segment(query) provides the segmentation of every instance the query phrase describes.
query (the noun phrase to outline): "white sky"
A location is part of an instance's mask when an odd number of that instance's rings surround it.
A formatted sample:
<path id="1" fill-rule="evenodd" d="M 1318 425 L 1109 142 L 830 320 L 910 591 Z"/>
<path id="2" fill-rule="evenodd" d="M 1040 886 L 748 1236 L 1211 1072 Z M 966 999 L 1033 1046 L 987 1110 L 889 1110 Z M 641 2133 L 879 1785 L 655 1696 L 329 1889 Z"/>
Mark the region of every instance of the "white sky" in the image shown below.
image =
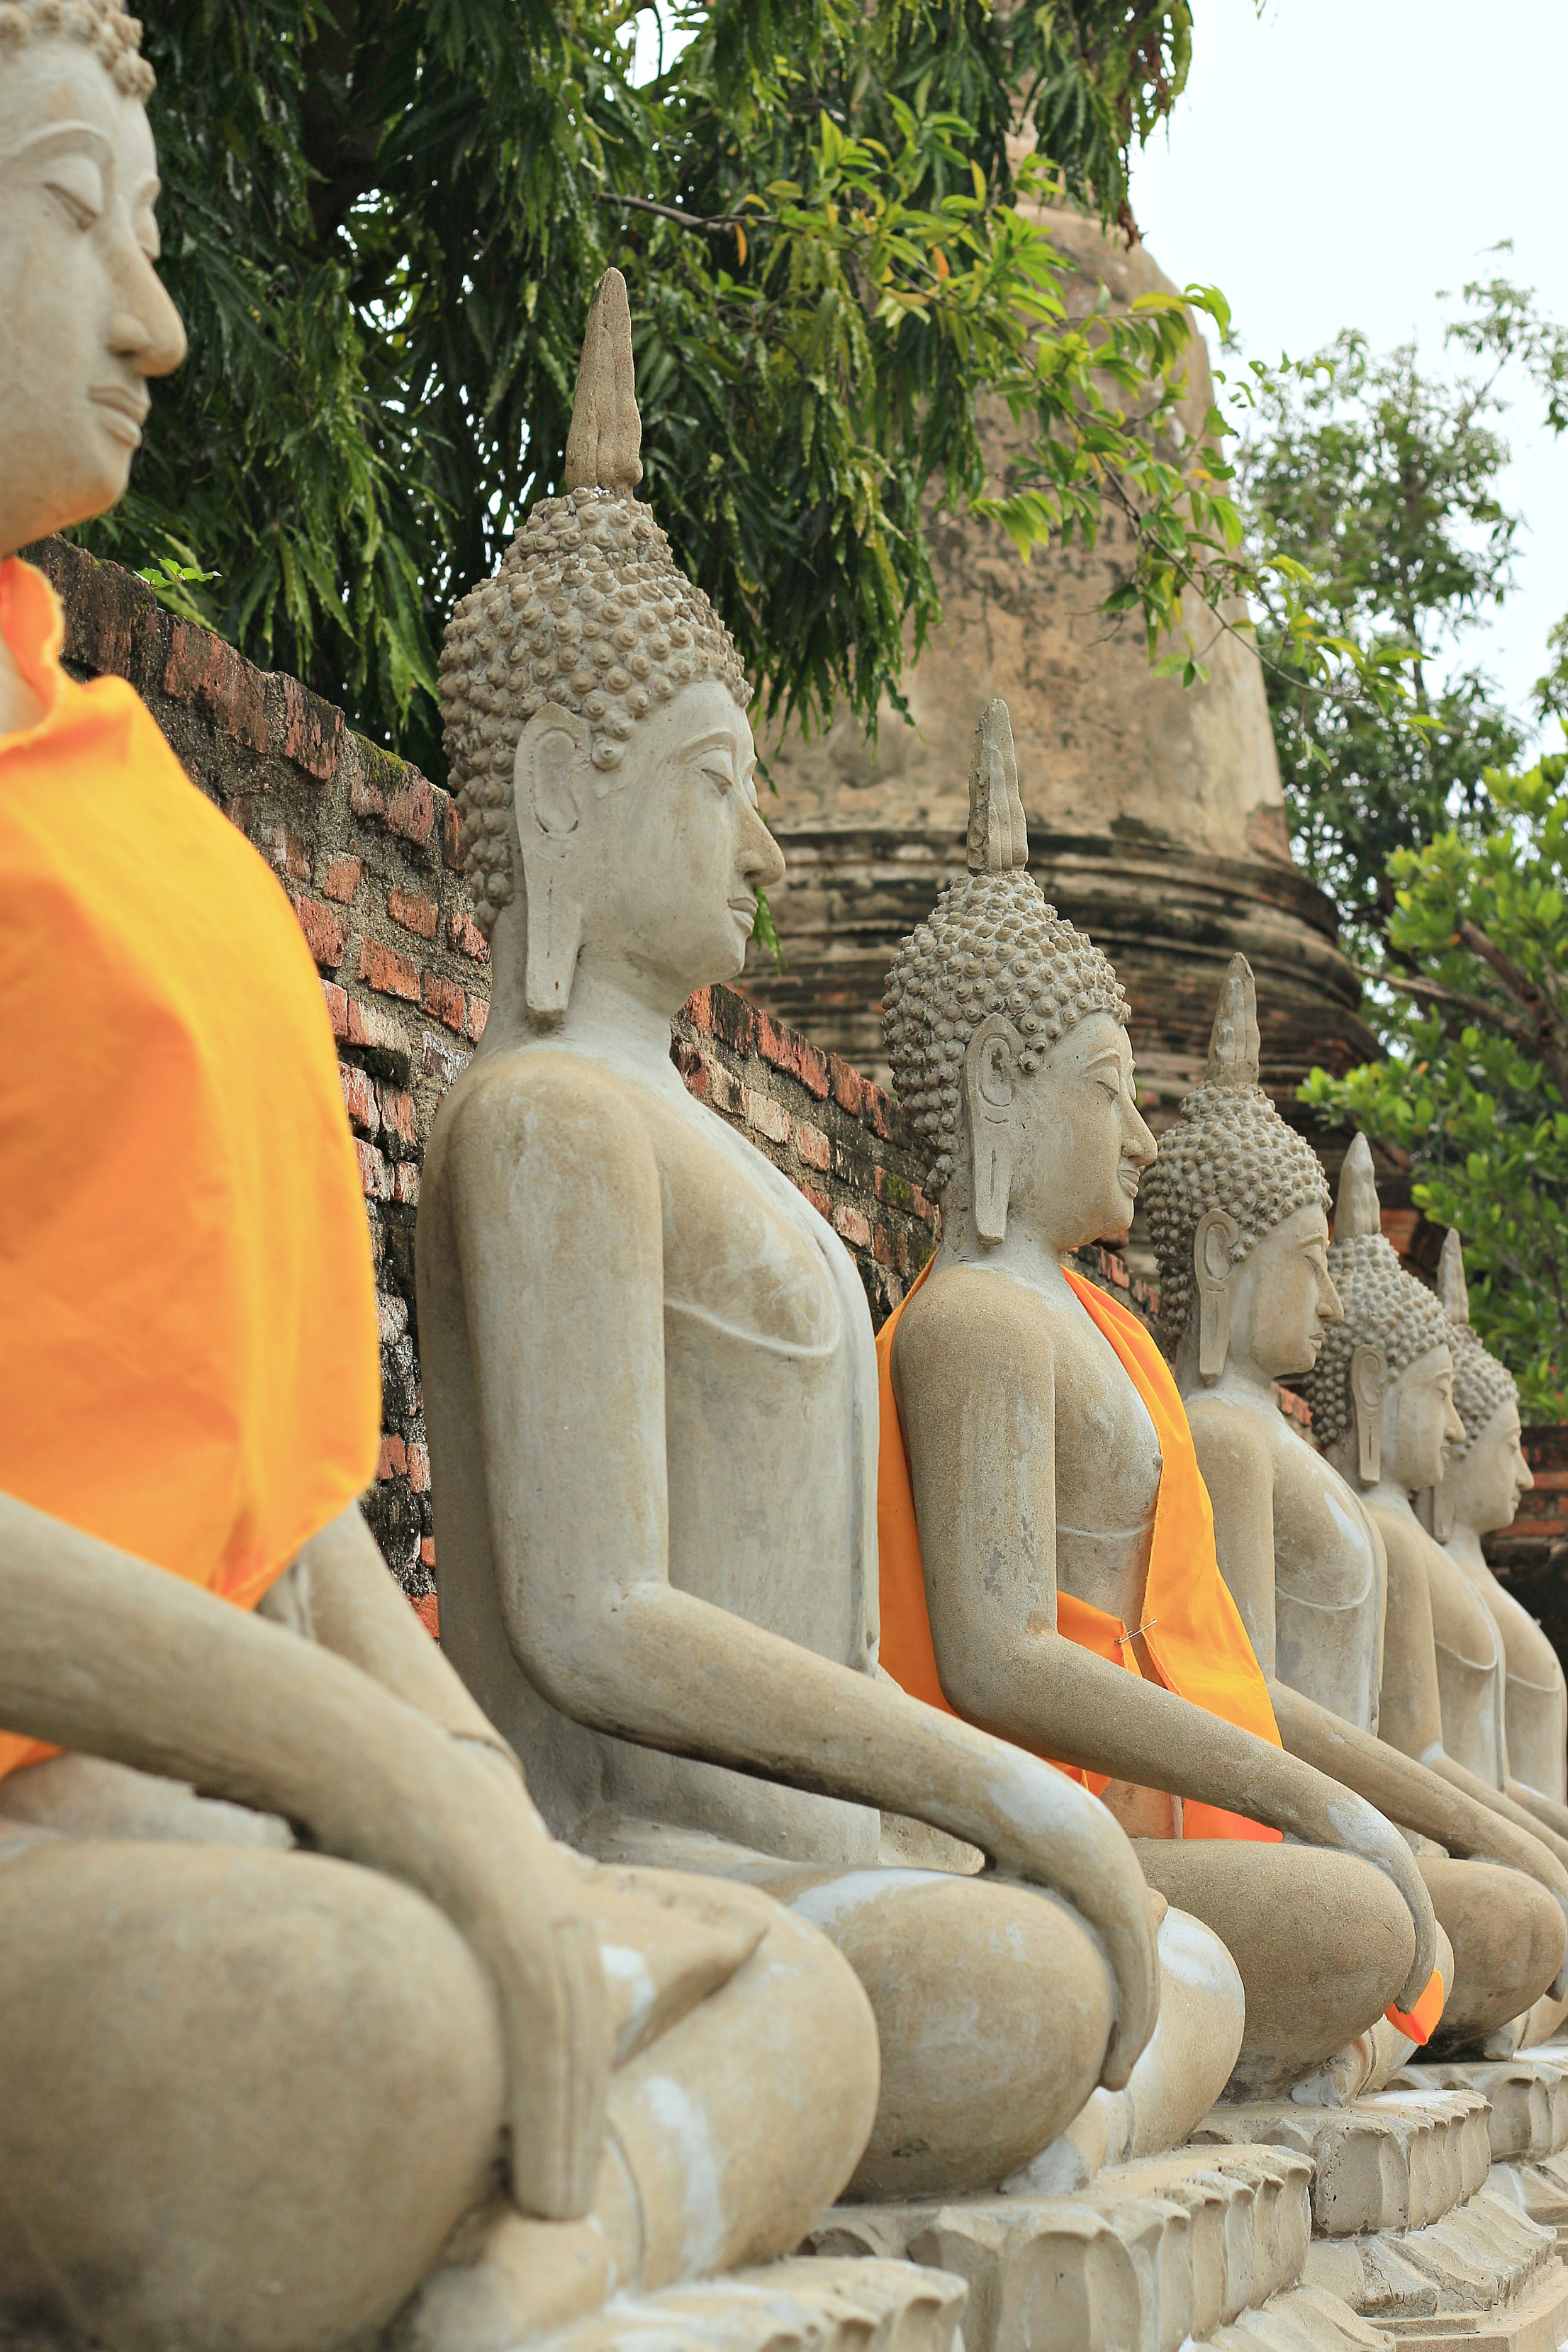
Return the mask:
<path id="1" fill-rule="evenodd" d="M 1193 71 L 1172 121 L 1134 165 L 1132 207 L 1153 256 L 1175 281 L 1217 283 L 1230 301 L 1237 334 L 1252 357 L 1301 356 L 1356 325 L 1382 350 L 1415 335 L 1429 365 L 1443 358 L 1441 289 L 1458 289 L 1494 268 L 1537 290 L 1548 315 L 1568 320 L 1568 226 L 1564 226 L 1563 93 L 1568 83 L 1568 0 L 1268 0 L 1260 19 L 1251 0 L 1196 0 Z M 1542 667 L 1545 633 L 1568 608 L 1568 444 L 1537 429 L 1527 386 L 1505 431 L 1516 456 L 1501 485 L 1504 504 L 1522 513 L 1517 593 L 1473 644 L 1511 699 L 1521 704 Z M 1514 253 L 1489 265 L 1486 249 L 1508 238 Z"/>

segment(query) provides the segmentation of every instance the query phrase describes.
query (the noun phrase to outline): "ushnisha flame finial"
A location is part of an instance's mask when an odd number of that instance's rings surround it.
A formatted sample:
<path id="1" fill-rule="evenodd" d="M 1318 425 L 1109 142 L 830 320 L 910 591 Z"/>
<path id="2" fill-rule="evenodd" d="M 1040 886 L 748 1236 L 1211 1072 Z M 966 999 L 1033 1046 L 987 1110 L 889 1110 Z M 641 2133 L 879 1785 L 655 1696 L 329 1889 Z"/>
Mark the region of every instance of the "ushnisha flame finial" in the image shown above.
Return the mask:
<path id="1" fill-rule="evenodd" d="M 970 782 L 970 809 L 967 840 L 967 865 L 972 874 L 993 874 L 1027 868 L 1028 849 L 1026 822 L 1018 790 L 1016 763 L 1007 706 L 1001 698 L 994 698 L 983 712 L 977 726 Z"/>
<path id="2" fill-rule="evenodd" d="M 628 495 L 643 478 L 640 459 L 641 423 L 637 403 L 629 303 L 626 280 L 618 268 L 606 269 L 595 290 L 584 334 L 564 462 L 563 490 L 589 488 Z"/>
<path id="3" fill-rule="evenodd" d="M 1355 1236 L 1377 1234 L 1381 1232 L 1381 1215 L 1372 1152 L 1364 1134 L 1358 1133 L 1351 1143 L 1342 1164 L 1335 1213 L 1334 1237 L 1337 1244 Z"/>
<path id="4" fill-rule="evenodd" d="M 1237 952 L 1230 961 L 1217 1001 L 1205 1072 L 1205 1084 L 1215 1088 L 1229 1091 L 1253 1087 L 1258 1084 L 1260 1037 L 1257 1015 L 1255 978 L 1246 958 Z"/>
<path id="5" fill-rule="evenodd" d="M 1436 1286 L 1439 1299 L 1454 1325 L 1468 1327 L 1469 1323 L 1469 1308 L 1461 1238 L 1458 1229 L 1449 1229 L 1446 1235 L 1440 1256 Z"/>

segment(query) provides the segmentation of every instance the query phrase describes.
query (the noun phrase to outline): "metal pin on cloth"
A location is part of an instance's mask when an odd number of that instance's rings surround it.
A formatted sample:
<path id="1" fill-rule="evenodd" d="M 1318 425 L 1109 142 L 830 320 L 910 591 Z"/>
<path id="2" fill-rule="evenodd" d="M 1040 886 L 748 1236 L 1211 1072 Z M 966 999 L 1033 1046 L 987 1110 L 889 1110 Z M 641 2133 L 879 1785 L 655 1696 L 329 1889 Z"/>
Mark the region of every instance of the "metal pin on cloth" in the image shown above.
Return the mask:
<path id="1" fill-rule="evenodd" d="M 1157 1618 L 1147 1621 L 1144 1624 L 1130 1632 L 1115 1638 L 1117 1645 L 1122 1645 L 1145 1633 L 1160 1622 Z"/>

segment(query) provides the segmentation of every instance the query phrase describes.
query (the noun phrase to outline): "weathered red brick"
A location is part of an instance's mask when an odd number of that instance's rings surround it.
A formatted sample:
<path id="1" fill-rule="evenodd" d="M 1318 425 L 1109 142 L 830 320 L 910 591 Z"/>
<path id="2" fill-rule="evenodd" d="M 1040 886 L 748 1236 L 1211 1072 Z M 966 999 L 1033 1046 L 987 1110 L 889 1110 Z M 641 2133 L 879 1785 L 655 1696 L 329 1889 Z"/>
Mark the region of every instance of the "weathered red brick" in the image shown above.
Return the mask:
<path id="1" fill-rule="evenodd" d="M 334 971 L 341 961 L 346 943 L 348 928 L 346 919 L 321 903 L 297 893 L 290 893 L 290 903 L 318 966 L 323 971 Z"/>
<path id="2" fill-rule="evenodd" d="M 421 1066 L 425 1075 L 438 1078 L 443 1086 L 450 1085 L 467 1066 L 471 1056 L 465 1050 L 426 1030 L 423 1037 Z"/>
<path id="3" fill-rule="evenodd" d="M 463 1033 L 465 1023 L 465 1003 L 463 990 L 455 982 L 427 971 L 423 976 L 423 1004 L 427 1011 L 458 1034 Z"/>
<path id="4" fill-rule="evenodd" d="M 347 1010 L 347 1041 L 353 1045 L 407 1055 L 407 1041 L 398 1022 L 383 1007 L 350 999 Z"/>
<path id="5" fill-rule="evenodd" d="M 447 918 L 448 940 L 453 947 L 479 964 L 488 964 L 489 958 L 489 943 L 482 930 L 466 908 L 458 907 L 450 911 Z"/>
<path id="6" fill-rule="evenodd" d="M 297 880 L 309 880 L 310 874 L 310 859 L 300 838 L 282 824 L 261 824 L 257 826 L 252 837 L 256 845 L 279 872 Z"/>
<path id="7" fill-rule="evenodd" d="M 434 1570 L 436 1559 L 436 1548 L 434 1537 L 423 1537 L 420 1543 L 419 1555 L 421 1565 L 429 1570 Z"/>
<path id="8" fill-rule="evenodd" d="M 349 1000 L 342 987 L 322 982 L 322 992 L 333 1035 L 339 1041 L 347 1041 L 349 1034 Z"/>
<path id="9" fill-rule="evenodd" d="M 1109 1251 L 1102 1251 L 1101 1255 L 1105 1271 L 1111 1282 L 1122 1289 L 1130 1288 L 1130 1276 L 1125 1262 L 1117 1255 Z"/>
<path id="10" fill-rule="evenodd" d="M 489 1003 L 486 998 L 471 995 L 468 1000 L 466 1026 L 467 1034 L 472 1042 L 477 1045 L 483 1035 L 488 1022 Z"/>
<path id="11" fill-rule="evenodd" d="M 376 1473 L 377 1481 L 383 1481 L 394 1476 L 405 1475 L 408 1467 L 406 1449 L 403 1439 L 398 1433 L 383 1434 Z"/>
<path id="12" fill-rule="evenodd" d="M 832 1097 L 841 1108 L 853 1117 L 859 1118 L 867 1088 L 868 1082 L 859 1072 L 837 1055 L 829 1056 L 829 1071 Z"/>
<path id="13" fill-rule="evenodd" d="M 324 782 L 333 777 L 343 748 L 345 730 L 342 713 L 317 697 L 294 677 L 281 674 L 275 682 L 281 693 L 282 706 L 278 747 L 283 757 L 312 777 Z"/>
<path id="14" fill-rule="evenodd" d="M 382 1126 L 390 1134 L 395 1134 L 409 1146 L 416 1146 L 418 1139 L 414 1102 L 411 1095 L 405 1090 L 383 1085 L 376 1089 Z"/>
<path id="15" fill-rule="evenodd" d="M 374 1087 L 367 1073 L 355 1066 L 340 1063 L 339 1073 L 346 1109 L 352 1124 L 374 1139 L 379 1130 L 380 1119 Z"/>
<path id="16" fill-rule="evenodd" d="M 409 770 L 407 782 L 387 801 L 386 822 L 392 829 L 422 848 L 429 843 L 435 824 L 436 812 L 433 787 L 416 771 Z"/>
<path id="17" fill-rule="evenodd" d="M 897 1268 L 899 1260 L 896 1238 L 880 1223 L 871 1229 L 871 1244 L 873 1258 L 879 1264 L 892 1268 Z"/>
<path id="18" fill-rule="evenodd" d="M 829 1197 L 808 1183 L 803 1182 L 797 1186 L 804 1198 L 830 1224 L 833 1218 L 833 1206 Z"/>
<path id="19" fill-rule="evenodd" d="M 267 750 L 266 678 L 231 646 L 205 628 L 177 618 L 172 621 L 161 684 L 163 691 L 177 701 L 195 703 L 235 740 L 256 751 Z"/>
<path id="20" fill-rule="evenodd" d="M 831 1148 L 829 1139 L 824 1131 L 804 1119 L 798 1119 L 795 1128 L 795 1142 L 798 1154 L 805 1164 L 825 1173 L 831 1163 Z"/>
<path id="21" fill-rule="evenodd" d="M 411 1487 L 416 1495 L 428 1492 L 430 1485 L 430 1461 L 426 1445 L 415 1442 L 407 1445 L 407 1468 Z"/>
<path id="22" fill-rule="evenodd" d="M 356 1139 L 354 1148 L 358 1162 L 363 1192 L 368 1199 L 384 1201 L 392 1198 L 392 1177 L 388 1164 L 380 1151 L 369 1143 Z"/>
<path id="23" fill-rule="evenodd" d="M 781 1145 L 788 1141 L 791 1127 L 790 1114 L 783 1105 L 753 1089 L 743 1087 L 742 1093 L 743 1112 L 747 1124 L 773 1142 Z"/>
<path id="24" fill-rule="evenodd" d="M 352 813 L 361 819 L 385 818 L 387 805 L 385 794 L 364 771 L 362 763 L 356 761 L 350 784 L 350 802 Z"/>
<path id="25" fill-rule="evenodd" d="M 439 915 L 437 903 L 417 891 L 405 891 L 395 886 L 387 893 L 388 912 L 393 920 L 426 940 L 434 940 Z"/>
<path id="26" fill-rule="evenodd" d="M 862 1120 L 880 1140 L 889 1140 L 893 1131 L 893 1108 L 890 1099 L 885 1092 L 868 1080 L 863 1082 Z"/>
<path id="27" fill-rule="evenodd" d="M 363 867 L 363 860 L 355 856 L 341 856 L 330 859 L 321 886 L 324 897 L 347 906 L 353 902 Z"/>
<path id="28" fill-rule="evenodd" d="M 795 1076 L 819 1099 L 826 1099 L 829 1087 L 828 1058 L 796 1032 L 775 1022 L 763 1008 L 753 1008 L 752 1017 L 755 1051 L 773 1067 Z"/>
<path id="29" fill-rule="evenodd" d="M 420 1191 L 420 1170 L 413 1161 L 399 1161 L 393 1170 L 393 1199 L 399 1203 L 417 1207 Z"/>
<path id="30" fill-rule="evenodd" d="M 683 1008 L 683 1016 L 699 1031 L 710 1034 L 712 1029 L 712 992 L 710 988 L 705 987 L 695 991 Z"/>
<path id="31" fill-rule="evenodd" d="M 461 842 L 461 818 L 456 803 L 449 796 L 443 794 L 444 806 L 441 825 L 442 853 L 445 865 L 453 871 L 460 871 L 462 866 Z"/>
<path id="32" fill-rule="evenodd" d="M 439 1640 L 439 1607 L 437 1594 L 432 1593 L 412 1597 L 411 1606 L 419 1621 L 432 1638 Z M 431 1568 L 434 1564 L 434 1546 L 432 1538 L 422 1538 L 420 1552 L 422 1564 Z M 431 1555 L 429 1561 L 424 1559 L 427 1548 Z"/>
<path id="33" fill-rule="evenodd" d="M 362 943 L 356 977 L 379 992 L 418 1003 L 420 998 L 420 975 L 413 962 L 397 950 L 378 941 L 364 940 Z"/>
<path id="34" fill-rule="evenodd" d="M 854 1248 L 866 1249 L 871 1245 L 871 1229 L 864 1213 L 847 1202 L 841 1202 L 833 1211 L 832 1221 L 835 1230 Z"/>

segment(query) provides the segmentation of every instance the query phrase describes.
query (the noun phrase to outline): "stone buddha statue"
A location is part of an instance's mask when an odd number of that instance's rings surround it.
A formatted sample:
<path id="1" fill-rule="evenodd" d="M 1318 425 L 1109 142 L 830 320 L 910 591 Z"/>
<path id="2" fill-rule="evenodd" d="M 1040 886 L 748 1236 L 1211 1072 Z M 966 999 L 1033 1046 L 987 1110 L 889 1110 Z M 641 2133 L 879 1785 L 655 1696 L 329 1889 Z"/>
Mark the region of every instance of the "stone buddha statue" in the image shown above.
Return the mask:
<path id="1" fill-rule="evenodd" d="M 1383 1532 L 1348 1476 L 1311 1446 L 1277 1408 L 1274 1381 L 1310 1373 L 1331 1331 L 1343 1356 L 1344 1311 L 1331 1275 L 1327 1185 L 1311 1147 L 1281 1118 L 1258 1081 L 1258 1033 L 1252 971 L 1237 955 L 1219 995 L 1205 1078 L 1166 1138 L 1142 1191 L 1161 1270 L 1162 1315 L 1213 1509 L 1219 1563 L 1268 1677 L 1280 1734 L 1289 1749 L 1333 1774 L 1427 1842 L 1417 1860 L 1457 1963 L 1435 2049 L 1468 2048 L 1530 2005 L 1558 1967 L 1563 1875 L 1544 1848 L 1434 1756 L 1393 1744 L 1383 1712 L 1389 1579 Z M 1410 1346 L 1436 1331 L 1436 1301 L 1412 1283 Z M 1357 1139 L 1352 1181 L 1367 1153 Z"/>
<path id="2" fill-rule="evenodd" d="M 1555 1651 L 1540 1626 L 1492 1572 L 1483 1555 L 1481 1538 L 1511 1526 L 1521 1496 L 1534 1483 L 1522 1454 L 1517 1386 L 1511 1374 L 1481 1343 L 1471 1328 L 1460 1238 L 1451 1230 L 1445 1240 L 1438 1276 L 1438 1296 L 1449 1317 L 1455 1404 L 1468 1433 L 1463 1444 L 1451 1446 L 1441 1486 L 1436 1489 L 1439 1538 L 1485 1603 L 1500 1635 L 1507 1794 L 1560 1834 L 1568 1833 L 1568 1687 Z"/>
<path id="3" fill-rule="evenodd" d="M 682 1084 L 670 1060 L 671 1020 L 693 990 L 741 971 L 759 888 L 775 886 L 782 862 L 757 811 L 746 686 L 731 642 L 634 491 L 641 469 L 626 289 L 611 272 L 589 320 L 563 493 L 537 505 L 498 572 L 459 604 L 441 660 L 447 739 L 475 901 L 491 940 L 492 999 L 483 1043 L 442 1104 L 425 1166 L 417 1232 L 419 1327 L 435 1495 L 443 1645 L 516 1752 L 551 1829 L 602 1862 L 672 1864 L 755 1886 L 834 1939 L 865 1985 L 880 2033 L 881 2097 L 854 2195 L 900 2198 L 995 2187 L 1056 2139 L 1097 2086 L 1127 2086 L 1156 2021 L 1156 1907 L 1111 1813 L 1045 1764 L 910 1699 L 877 1671 L 877 1370 L 867 1300 L 847 1250 L 798 1191 Z M 1177 2089 L 1155 2035 L 1140 2085 L 1141 2145 L 1171 2146 L 1224 2083 L 1240 2020 L 1235 1972 L 1194 1922 L 1205 1957 L 1174 1988 L 1163 2018 L 1187 2020 Z M 882 1866 L 882 1812 L 927 1827 L 947 1866 Z M 1395 1897 L 1386 1970 L 1403 1983 L 1412 1931 Z"/>
<path id="4" fill-rule="evenodd" d="M 1239 2095 L 1289 2089 L 1364 2031 L 1393 2000 L 1412 2004 L 1429 1983 L 1436 1946 L 1431 1909 L 1407 1846 L 1369 1804 L 1280 1748 L 1262 1676 L 1217 1572 L 1203 1493 L 1178 1397 L 1146 1331 L 1063 1266 L 1064 1255 L 1098 1238 L 1124 1234 L 1155 1144 L 1138 1112 L 1123 997 L 1107 960 L 1047 906 L 1031 876 L 1005 707 L 994 702 L 981 721 L 972 785 L 968 877 L 951 887 L 904 945 L 886 983 L 886 1034 L 896 1087 L 942 1204 L 942 1246 L 883 1336 L 894 1412 L 884 1419 L 883 1649 L 890 1672 L 933 1704 L 1084 1775 L 1130 1833 L 1149 1882 L 1222 1938 L 1246 1983 L 1246 2032 L 1231 2087 Z"/>
<path id="5" fill-rule="evenodd" d="M 0 1075 L 0 2336 L 119 2347 L 221 2343 L 236 2352 L 320 2352 L 368 2340 L 401 2309 L 412 2344 L 457 2352 L 516 2344 L 609 2294 L 790 2252 L 850 2174 L 873 2118 L 878 2048 L 864 1994 L 826 1939 L 748 1888 L 596 1870 L 552 1842 L 509 1751 L 419 1625 L 383 1565 L 353 1500 L 374 1475 L 380 1413 L 376 1307 L 363 1207 L 314 966 L 275 877 L 184 773 L 130 686 L 64 672 L 58 605 L 17 548 L 111 505 L 123 491 L 154 379 L 179 364 L 185 338 L 155 272 L 157 179 L 138 27 L 116 0 L 9 0 L 0 10 L 0 956 L 10 1041 Z M 1110 1981 L 1086 1931 L 1079 1930 L 1087 2042 L 1111 2013 Z"/>

